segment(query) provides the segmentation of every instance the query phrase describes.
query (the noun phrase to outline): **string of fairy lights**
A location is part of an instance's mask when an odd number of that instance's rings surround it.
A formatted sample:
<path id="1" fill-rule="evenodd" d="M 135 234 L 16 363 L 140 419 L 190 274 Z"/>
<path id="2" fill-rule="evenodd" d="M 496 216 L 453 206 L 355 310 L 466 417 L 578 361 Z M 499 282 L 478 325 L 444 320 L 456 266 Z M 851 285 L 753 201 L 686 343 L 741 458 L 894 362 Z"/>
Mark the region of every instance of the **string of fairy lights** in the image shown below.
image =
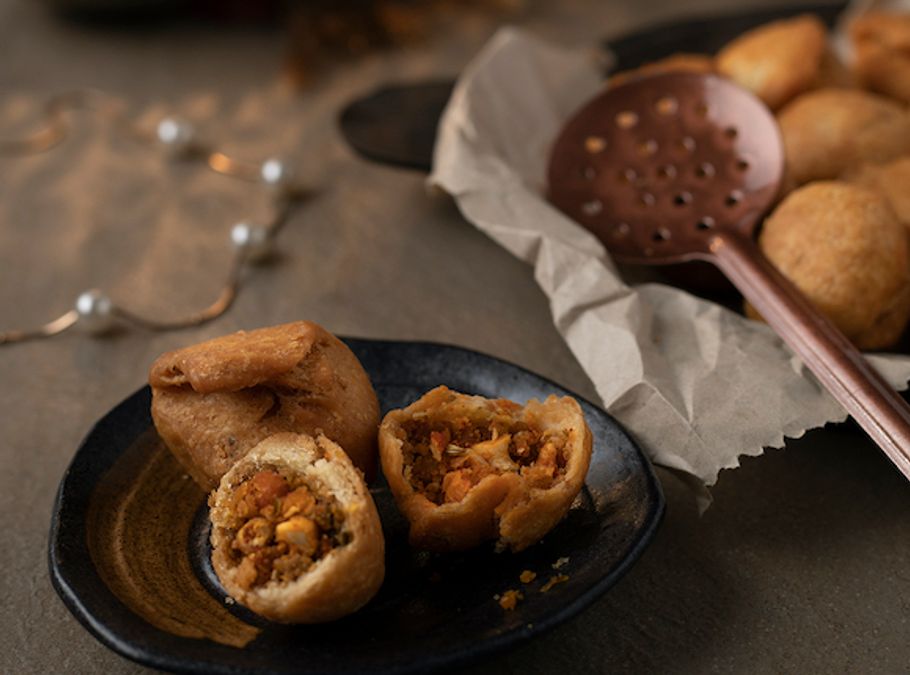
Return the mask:
<path id="1" fill-rule="evenodd" d="M 233 252 L 227 278 L 213 303 L 195 313 L 173 320 L 163 320 L 141 315 L 114 301 L 102 290 L 92 289 L 79 293 L 72 307 L 61 315 L 36 328 L 0 330 L 0 346 L 53 337 L 76 328 L 91 335 L 103 335 L 115 329 L 132 328 L 153 331 L 171 331 L 199 325 L 223 315 L 236 299 L 247 271 L 269 259 L 278 233 L 307 193 L 298 183 L 286 163 L 274 157 L 258 163 L 242 160 L 223 153 L 202 140 L 194 127 L 186 120 L 172 116 L 161 118 L 153 132 L 141 127 L 126 114 L 124 101 L 96 90 L 80 90 L 54 96 L 44 105 L 41 127 L 26 137 L 0 141 L 0 156 L 21 157 L 50 151 L 62 143 L 71 132 L 66 113 L 79 110 L 96 114 L 111 124 L 114 129 L 146 147 L 160 146 L 162 156 L 172 161 L 194 162 L 220 175 L 262 185 L 272 193 L 272 210 L 267 222 L 238 222 L 229 229 L 229 241 Z"/>

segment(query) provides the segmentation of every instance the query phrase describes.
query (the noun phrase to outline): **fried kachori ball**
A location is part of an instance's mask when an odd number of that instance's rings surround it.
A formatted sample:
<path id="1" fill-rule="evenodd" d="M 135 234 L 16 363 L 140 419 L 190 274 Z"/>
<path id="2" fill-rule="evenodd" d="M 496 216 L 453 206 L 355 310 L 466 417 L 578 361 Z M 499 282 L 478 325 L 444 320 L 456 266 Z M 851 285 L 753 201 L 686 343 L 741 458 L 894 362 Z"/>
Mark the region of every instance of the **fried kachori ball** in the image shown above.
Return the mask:
<path id="1" fill-rule="evenodd" d="M 676 53 L 665 58 L 645 64 L 635 69 L 622 71 L 614 74 L 610 77 L 608 82 L 609 86 L 616 86 L 648 76 L 673 72 L 699 73 L 704 74 L 714 72 L 714 59 L 710 56 L 704 54 L 688 53 Z"/>
<path id="2" fill-rule="evenodd" d="M 850 25 L 850 37 L 852 42 L 854 57 L 853 68 L 862 86 L 869 89 L 905 102 L 910 102 L 910 14 L 872 12 L 856 18 Z"/>
<path id="3" fill-rule="evenodd" d="M 787 182 L 788 186 L 799 186 L 811 181 L 837 178 L 846 171 L 865 163 L 883 163 L 910 152 L 910 115 L 902 105 L 878 95 L 859 90 L 829 88 L 810 91 L 798 97 L 779 112 L 778 119 L 785 149 Z"/>
<path id="4" fill-rule="evenodd" d="M 868 188 L 837 181 L 811 183 L 789 194 L 766 221 L 759 238 L 760 248 L 771 262 L 824 314 L 860 349 L 877 349 L 889 347 L 898 340 L 910 316 L 910 254 L 906 229 L 899 222 L 882 196 Z M 748 305 L 745 312 L 753 318 L 759 318 L 754 309 Z"/>
<path id="5" fill-rule="evenodd" d="M 878 192 L 886 198 L 899 221 L 906 227 L 910 228 L 910 182 L 910 155 L 882 165 L 865 164 L 855 171 L 849 173 L 847 178 L 850 182 L 865 186 Z"/>
<path id="6" fill-rule="evenodd" d="M 753 92 L 774 111 L 800 93 L 808 89 L 816 83 L 826 49 L 826 30 L 824 24 L 815 15 L 805 14 L 792 18 L 768 23 L 746 32 L 730 42 L 716 56 L 717 71 Z"/>
<path id="7" fill-rule="evenodd" d="M 830 44 L 825 50 L 816 80 L 810 89 L 829 88 L 855 88 L 859 86 L 858 80 L 852 69 L 842 61 Z"/>
<path id="8" fill-rule="evenodd" d="M 358 359 L 343 342 L 314 322 L 297 322 L 231 334 L 163 354 L 151 366 L 149 380 L 152 390 L 152 417 L 158 434 L 193 479 L 207 491 L 215 487 L 223 475 L 254 446 L 265 438 L 279 432 L 322 433 L 338 443 L 368 477 L 373 473 L 377 457 L 376 436 L 379 420 L 379 403 L 370 381 Z"/>

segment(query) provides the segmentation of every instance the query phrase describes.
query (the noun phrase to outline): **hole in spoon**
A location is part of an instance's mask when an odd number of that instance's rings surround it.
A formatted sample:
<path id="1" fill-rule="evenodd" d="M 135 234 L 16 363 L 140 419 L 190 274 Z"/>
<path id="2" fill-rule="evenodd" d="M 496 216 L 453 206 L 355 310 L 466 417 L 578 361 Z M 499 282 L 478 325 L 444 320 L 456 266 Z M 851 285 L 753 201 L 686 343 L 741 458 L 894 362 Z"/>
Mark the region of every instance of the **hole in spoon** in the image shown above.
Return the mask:
<path id="1" fill-rule="evenodd" d="M 627 223 L 623 222 L 616 225 L 613 231 L 613 236 L 616 238 L 621 238 L 627 236 L 629 233 L 631 228 Z"/>
<path id="2" fill-rule="evenodd" d="M 712 163 L 706 162 L 702 162 L 695 170 L 695 175 L 699 178 L 704 179 L 712 177 L 715 175 L 715 168 Z"/>
<path id="3" fill-rule="evenodd" d="M 656 140 L 652 139 L 648 139 L 638 143 L 637 148 L 639 154 L 643 156 L 652 156 L 658 151 L 658 144 Z"/>
<path id="4" fill-rule="evenodd" d="M 601 201 L 597 199 L 593 199 L 582 204 L 582 210 L 585 215 L 590 216 L 595 216 L 601 213 L 603 209 L 603 205 Z"/>
<path id="5" fill-rule="evenodd" d="M 652 234 L 652 240 L 657 243 L 667 241 L 671 238 L 671 232 L 665 228 L 661 228 L 656 231 Z"/>
<path id="6" fill-rule="evenodd" d="M 744 172 L 750 168 L 750 163 L 746 158 L 741 158 L 737 160 L 735 165 L 737 170 Z"/>
<path id="7" fill-rule="evenodd" d="M 645 206 L 653 206 L 656 202 L 656 198 L 653 194 L 648 192 L 643 192 L 640 197 L 640 202 Z"/>
<path id="8" fill-rule="evenodd" d="M 626 168 L 619 171 L 618 176 L 618 181 L 626 183 L 632 183 L 638 178 L 638 174 L 634 169 L 630 168 Z"/>
<path id="9" fill-rule="evenodd" d="M 729 207 L 734 207 L 742 201 L 743 195 L 742 191 L 738 190 L 733 190 L 735 191 L 730 192 L 725 199 L 725 204 Z"/>
<path id="10" fill-rule="evenodd" d="M 635 127 L 638 122 L 638 115 L 632 111 L 623 111 L 616 114 L 615 121 L 619 128 L 627 130 Z"/>
<path id="11" fill-rule="evenodd" d="M 695 139 L 690 136 L 685 136 L 679 140 L 678 144 L 681 150 L 687 153 L 690 153 L 694 151 L 696 147 Z"/>
<path id="12" fill-rule="evenodd" d="M 678 108 L 678 102 L 673 96 L 666 96 L 659 98 L 655 105 L 655 109 L 658 114 L 666 116 L 676 115 Z"/>
<path id="13" fill-rule="evenodd" d="M 657 169 L 657 177 L 660 179 L 670 179 L 675 178 L 677 174 L 677 170 L 675 166 L 671 164 L 667 164 L 662 166 Z"/>
<path id="14" fill-rule="evenodd" d="M 715 221 L 713 217 L 709 216 L 703 216 L 696 224 L 696 228 L 699 230 L 707 230 L 713 228 L 715 225 Z"/>
<path id="15" fill-rule="evenodd" d="M 683 191 L 674 196 L 673 201 L 674 205 L 679 206 L 684 206 L 692 202 L 692 194 L 687 191 Z"/>
<path id="16" fill-rule="evenodd" d="M 738 135 L 738 130 L 734 127 L 729 127 L 724 130 L 724 135 L 727 139 L 732 140 L 736 139 Z"/>
<path id="17" fill-rule="evenodd" d="M 597 136 L 588 136 L 584 143 L 586 151 L 591 154 L 596 154 L 602 152 L 607 146 L 607 141 L 603 137 Z"/>

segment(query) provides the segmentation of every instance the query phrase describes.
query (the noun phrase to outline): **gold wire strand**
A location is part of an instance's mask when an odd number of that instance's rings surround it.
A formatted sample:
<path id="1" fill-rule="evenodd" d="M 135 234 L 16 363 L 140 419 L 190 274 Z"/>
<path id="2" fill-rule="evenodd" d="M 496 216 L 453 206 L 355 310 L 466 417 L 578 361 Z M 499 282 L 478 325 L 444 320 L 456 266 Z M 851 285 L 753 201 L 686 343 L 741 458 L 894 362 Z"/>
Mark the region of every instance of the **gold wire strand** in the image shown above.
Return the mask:
<path id="1" fill-rule="evenodd" d="M 245 256 L 239 251 L 234 260 L 226 283 L 213 303 L 199 312 L 182 319 L 171 321 L 158 321 L 142 317 L 117 306 L 112 307 L 112 315 L 124 322 L 149 331 L 158 332 L 183 329 L 198 326 L 213 320 L 224 314 L 231 306 L 238 295 L 240 283 L 240 274 Z"/>
<path id="2" fill-rule="evenodd" d="M 120 115 L 122 106 L 120 100 L 96 90 L 86 89 L 69 91 L 55 96 L 48 100 L 44 107 L 44 127 L 21 139 L 0 140 L 0 155 L 18 156 L 43 153 L 59 145 L 69 135 L 65 115 L 68 111 L 89 110 L 114 118 Z"/>
<path id="3" fill-rule="evenodd" d="M 51 149 L 65 140 L 69 132 L 65 115 L 68 111 L 88 110 L 107 116 L 119 132 L 145 144 L 156 142 L 156 135 L 140 127 L 125 115 L 125 106 L 121 100 L 98 90 L 85 89 L 66 92 L 51 98 L 44 106 L 44 127 L 21 139 L 0 141 L 0 155 L 20 156 L 41 153 Z M 110 315 L 120 327 L 126 325 L 150 331 L 166 331 L 183 329 L 201 325 L 219 317 L 229 310 L 240 292 L 242 273 L 250 261 L 250 252 L 242 248 L 236 251 L 225 283 L 214 302 L 202 310 L 181 319 L 170 321 L 160 321 L 143 317 L 115 304 L 110 305 Z M 251 182 L 261 182 L 261 164 L 237 159 L 222 152 L 210 149 L 194 141 L 185 154 L 184 158 L 200 160 L 211 170 L 219 174 Z M 79 322 L 80 312 L 72 309 L 37 329 L 0 331 L 0 346 L 56 336 L 66 331 Z M 264 226 L 268 239 L 273 240 L 288 221 L 295 208 L 311 194 L 298 186 L 289 185 L 278 188 L 272 219 Z"/>
<path id="4" fill-rule="evenodd" d="M 207 154 L 206 163 L 211 170 L 222 175 L 230 176 L 253 182 L 258 182 L 261 180 L 260 165 L 235 159 L 220 151 L 214 151 Z"/>
<path id="5" fill-rule="evenodd" d="M 83 110 L 96 112 L 108 117 L 121 132 L 136 141 L 148 144 L 156 142 L 155 134 L 138 126 L 124 115 L 126 105 L 124 101 L 99 90 L 85 89 L 65 92 L 51 98 L 44 106 L 44 127 L 21 139 L 0 139 L 0 155 L 23 155 L 43 153 L 59 145 L 68 135 L 69 130 L 64 116 L 66 112 Z M 189 149 L 188 156 L 201 157 L 213 172 L 251 182 L 259 182 L 261 178 L 261 164 L 232 157 L 223 152 L 209 149 L 203 145 L 195 143 Z"/>
<path id="6" fill-rule="evenodd" d="M 23 139 L 0 141 L 0 155 L 15 156 L 26 156 L 45 152 L 60 144 L 66 138 L 66 130 L 57 125 L 52 125 L 39 130 Z"/>
<path id="7" fill-rule="evenodd" d="M 0 345 L 9 344 L 52 337 L 60 334 L 72 327 L 78 320 L 78 313 L 75 309 L 71 309 L 56 319 L 51 321 L 37 329 L 31 330 L 12 330 L 4 332 L 0 332 Z"/>
<path id="8" fill-rule="evenodd" d="M 272 221 L 266 225 L 270 237 L 275 237 L 278 233 L 287 223 L 294 209 L 304 200 L 310 195 L 302 190 L 295 191 L 288 190 L 277 198 L 277 206 Z"/>

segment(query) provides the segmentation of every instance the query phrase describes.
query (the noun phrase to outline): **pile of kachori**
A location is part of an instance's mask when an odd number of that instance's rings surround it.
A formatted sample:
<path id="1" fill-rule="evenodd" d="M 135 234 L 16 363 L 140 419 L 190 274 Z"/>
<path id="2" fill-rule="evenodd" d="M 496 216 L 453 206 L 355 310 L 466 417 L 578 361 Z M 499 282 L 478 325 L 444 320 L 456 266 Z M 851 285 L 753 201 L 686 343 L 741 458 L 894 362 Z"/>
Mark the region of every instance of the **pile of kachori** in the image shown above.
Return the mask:
<path id="1" fill-rule="evenodd" d="M 777 115 L 785 150 L 785 178 L 780 202 L 764 224 L 758 243 L 767 257 L 861 349 L 883 349 L 896 345 L 910 318 L 910 262 L 906 231 L 910 224 L 910 111 L 910 14 L 871 12 L 853 19 L 848 29 L 852 58 L 845 64 L 834 54 L 825 25 L 815 15 L 807 14 L 762 25 L 734 38 L 715 55 L 679 54 L 612 77 L 610 85 L 659 72 L 716 72 L 733 80 L 760 98 Z M 750 307 L 746 314 L 759 319 Z"/>

